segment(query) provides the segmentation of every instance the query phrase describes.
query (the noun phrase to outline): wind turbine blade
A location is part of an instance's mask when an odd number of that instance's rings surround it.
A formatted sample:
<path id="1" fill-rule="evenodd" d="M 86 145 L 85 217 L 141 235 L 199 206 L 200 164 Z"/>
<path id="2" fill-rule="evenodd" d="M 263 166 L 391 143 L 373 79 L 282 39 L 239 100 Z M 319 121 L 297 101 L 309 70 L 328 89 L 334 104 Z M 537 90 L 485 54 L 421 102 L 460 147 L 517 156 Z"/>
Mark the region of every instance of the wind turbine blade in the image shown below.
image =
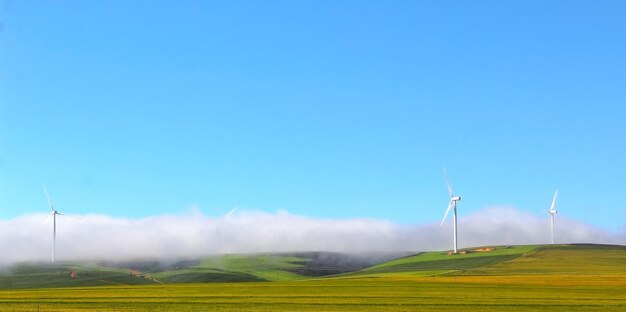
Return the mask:
<path id="1" fill-rule="evenodd" d="M 238 207 L 234 208 L 227 213 L 224 217 L 228 217 L 232 215 L 238 208 L 236 208 Z"/>
<path id="2" fill-rule="evenodd" d="M 444 216 L 440 224 L 440 226 L 442 226 L 449 212 L 452 207 L 453 203 L 452 199 L 451 201 L 450 201 Z"/>
<path id="3" fill-rule="evenodd" d="M 453 198 L 453 191 L 451 185 L 449 181 L 447 170 L 444 166 L 444 176 L 448 189 L 451 198 L 452 196 Z"/>
<path id="4" fill-rule="evenodd" d="M 558 191 L 557 189 L 556 191 L 551 205 L 550 212 L 556 211 L 554 210 L 556 199 L 557 199 Z"/>
<path id="5" fill-rule="evenodd" d="M 52 211 L 54 211 L 54 209 L 51 201 L 46 188 L 45 184 L 43 184 L 43 186 L 44 192 L 48 201 L 49 206 Z"/>

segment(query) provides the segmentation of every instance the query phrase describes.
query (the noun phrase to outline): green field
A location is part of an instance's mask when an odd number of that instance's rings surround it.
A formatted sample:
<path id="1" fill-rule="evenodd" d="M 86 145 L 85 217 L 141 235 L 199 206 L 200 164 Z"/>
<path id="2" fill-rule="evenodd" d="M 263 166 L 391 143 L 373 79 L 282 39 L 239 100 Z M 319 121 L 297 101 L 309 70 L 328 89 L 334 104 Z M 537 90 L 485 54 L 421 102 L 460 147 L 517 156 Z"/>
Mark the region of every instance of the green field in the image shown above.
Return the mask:
<path id="1" fill-rule="evenodd" d="M 281 281 L 301 279 L 304 277 L 287 270 L 305 266 L 299 263 L 305 260 L 298 257 L 267 255 L 227 255 L 225 256 L 208 258 L 192 268 L 156 273 L 155 277 L 167 283 L 216 282 L 276 281 Z"/>
<path id="2" fill-rule="evenodd" d="M 399 254 L 357 255 L 350 255 L 334 253 L 306 252 L 302 253 L 278 254 L 239 254 L 212 256 L 202 259 L 179 261 L 138 261 L 95 263 L 27 263 L 0 270 L 0 289 L 80 287 L 85 286 L 132 285 L 188 283 L 231 282 L 258 282 L 299 280 L 316 277 L 356 271 L 386 260 L 396 258 Z M 78 276 L 70 277 L 72 271 L 77 272 Z"/>
<path id="3" fill-rule="evenodd" d="M 382 263 L 362 270 L 325 277 L 308 277 L 292 273 L 289 281 L 214 283 L 131 285 L 63 288 L 9 289 L 0 290 L 0 310 L 15 311 L 191 311 L 205 310 L 218 311 L 410 311 L 626 311 L 626 247 L 595 245 L 563 245 L 559 246 L 503 246 L 487 251 L 468 251 L 463 255 L 449 255 L 444 252 L 430 252 Z M 167 272 L 179 271 L 186 278 L 204 274 L 202 270 L 214 270 L 219 264 L 224 271 L 245 273 L 260 280 L 270 279 L 269 263 L 275 266 L 275 271 L 289 270 L 293 267 L 306 266 L 300 257 L 262 255 L 248 256 L 233 254 L 232 258 L 209 259 L 185 268 L 165 272 L 159 279 L 165 280 L 178 275 Z"/>

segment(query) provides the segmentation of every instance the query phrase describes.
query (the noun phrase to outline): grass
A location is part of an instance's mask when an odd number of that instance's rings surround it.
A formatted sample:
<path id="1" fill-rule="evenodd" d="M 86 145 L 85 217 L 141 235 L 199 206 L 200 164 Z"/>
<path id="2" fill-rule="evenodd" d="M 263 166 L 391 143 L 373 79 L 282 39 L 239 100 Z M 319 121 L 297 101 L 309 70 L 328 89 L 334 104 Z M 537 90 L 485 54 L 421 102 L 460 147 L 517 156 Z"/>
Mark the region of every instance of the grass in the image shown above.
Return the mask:
<path id="1" fill-rule="evenodd" d="M 115 263 L 109 263 L 102 265 L 87 263 L 56 263 L 22 264 L 14 267 L 4 273 L 0 271 L 0 289 L 29 288 L 47 288 L 118 285 L 135 285 L 167 283 L 244 282 L 277 281 L 286 281 L 302 279 L 307 277 L 294 271 L 307 272 L 309 260 L 306 255 L 300 257 L 285 255 L 255 254 L 213 256 L 199 261 L 183 261 L 181 265 L 146 261 Z M 78 271 L 78 277 L 72 279 L 69 275 L 69 271 Z"/>
<path id="2" fill-rule="evenodd" d="M 70 287 L 92 286 L 109 285 L 131 285 L 152 284 L 156 282 L 140 277 L 131 276 L 129 271 L 115 268 L 108 268 L 92 265 L 66 263 L 64 264 L 33 264 L 21 265 L 13 269 L 11 273 L 0 274 L 0 289 L 31 288 L 47 288 Z M 68 275 L 70 271 L 79 271 L 79 278 L 72 278 Z"/>
<path id="3" fill-rule="evenodd" d="M 151 260 L 116 262 L 110 262 L 98 264 L 88 263 L 22 264 L 0 273 L 0 289 L 66 287 L 176 283 L 241 282 L 286 281 L 305 279 L 311 276 L 321 276 L 356 270 L 387 259 L 391 255 L 377 255 L 372 258 L 361 255 L 347 255 L 335 253 L 310 252 L 286 254 L 242 254 L 214 256 L 203 259 L 176 261 L 157 261 Z M 77 271 L 79 276 L 75 279 L 69 276 L 69 271 Z"/>
<path id="4" fill-rule="evenodd" d="M 491 266 L 466 271 L 465 274 L 496 275 L 508 275 L 557 274 L 594 275 L 602 274 L 626 275 L 626 246 L 598 245 L 556 245 L 554 246 L 544 246 L 536 247 L 531 255 L 519 257 L 513 261 L 498 263 Z"/>
<path id="5" fill-rule="evenodd" d="M 196 311 L 200 310 L 223 311 L 405 311 L 409 310 L 432 311 L 626 311 L 626 246 L 569 245 L 564 246 L 531 246 L 499 247 L 489 252 L 475 252 L 462 255 L 449 255 L 443 252 L 425 253 L 395 260 L 354 273 L 332 277 L 272 282 L 210 283 L 83 287 L 56 289 L 0 290 L 0 311 L 103 311 Z M 273 264 L 278 267 L 303 265 L 291 259 L 278 259 L 260 255 L 249 262 L 238 255 L 225 260 L 209 259 L 197 265 L 196 269 L 217 273 L 221 270 L 259 277 L 259 266 Z"/>
<path id="6" fill-rule="evenodd" d="M 427 252 L 394 260 L 377 265 L 355 272 L 340 275 L 340 277 L 369 276 L 391 275 L 429 276 L 454 273 L 477 268 L 483 268 L 515 259 L 524 255 L 530 254 L 536 251 L 537 246 L 499 246 L 488 252 L 483 252 L 471 250 L 464 250 L 465 254 L 451 254 L 442 251 L 434 252 Z"/>
<path id="7" fill-rule="evenodd" d="M 214 282 L 253 281 L 285 281 L 305 278 L 302 276 L 288 271 L 289 269 L 305 267 L 300 263 L 307 259 L 296 257 L 291 257 L 272 255 L 225 255 L 219 256 L 211 257 L 203 261 L 198 265 L 187 269 L 162 272 L 153 274 L 155 277 L 166 282 L 206 282 L 210 281 Z M 203 276 L 199 279 L 197 275 Z"/>
<path id="8" fill-rule="evenodd" d="M 447 278 L 392 278 L 251 283 L 228 283 L 101 287 L 0 292 L 0 309 L 15 311 L 32 311 L 38 306 L 41 311 L 128 311 L 180 311 L 201 310 L 224 311 L 369 311 L 376 310 L 399 311 L 413 310 L 428 311 L 453 311 L 457 310 L 478 311 L 626 311 L 626 279 L 621 276 L 619 285 L 604 284 L 601 279 L 589 284 L 584 280 L 567 280 L 565 284 L 557 278 L 523 279 L 506 282 L 488 276 L 486 281 L 462 277 L 455 281 Z"/>

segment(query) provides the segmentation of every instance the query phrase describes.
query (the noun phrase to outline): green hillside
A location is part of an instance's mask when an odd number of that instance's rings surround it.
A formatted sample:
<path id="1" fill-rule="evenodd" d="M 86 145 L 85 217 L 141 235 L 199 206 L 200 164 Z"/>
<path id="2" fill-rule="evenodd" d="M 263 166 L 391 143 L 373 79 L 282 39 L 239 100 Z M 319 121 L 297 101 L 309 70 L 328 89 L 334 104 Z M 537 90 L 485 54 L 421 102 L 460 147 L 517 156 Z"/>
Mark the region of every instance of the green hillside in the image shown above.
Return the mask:
<path id="1" fill-rule="evenodd" d="M 352 255 L 323 252 L 302 252 L 300 253 L 270 254 L 241 254 L 213 256 L 202 259 L 178 261 L 134 261 L 91 263 L 35 263 L 15 265 L 0 272 L 0 289 L 25 288 L 74 287 L 89 286 L 159 284 L 182 283 L 247 282 L 282 281 L 297 280 L 359 270 L 398 256 L 398 254 Z M 69 272 L 76 272 L 77 276 L 71 277 Z"/>
<path id="2" fill-rule="evenodd" d="M 116 268 L 108 268 L 95 265 L 70 263 L 57 263 L 55 264 L 24 264 L 18 265 L 4 271 L 0 271 L 0 289 L 27 288 L 47 288 L 70 287 L 96 286 L 107 285 L 134 285 L 153 284 L 157 282 L 138 276 L 131 275 L 130 271 Z M 70 273 L 72 271 L 77 272 L 77 276 L 71 278 Z"/>
<path id="3" fill-rule="evenodd" d="M 572 244 L 570 245 L 556 245 L 538 246 L 531 252 L 512 260 L 470 270 L 466 270 L 457 274 L 482 275 L 519 275 L 550 274 L 593 275 L 626 274 L 626 246 L 587 244 Z"/>
<path id="4" fill-rule="evenodd" d="M 176 283 L 240 282 L 251 282 L 301 279 L 306 277 L 289 271 L 291 269 L 305 267 L 306 258 L 266 255 L 225 255 L 207 258 L 202 260 L 186 262 L 186 265 L 166 265 L 153 261 L 142 261 L 98 264 L 88 263 L 42 263 L 20 264 L 0 272 L 0 288 L 36 288 L 98 286 L 113 285 L 130 285 Z M 77 276 L 70 276 L 70 272 L 76 272 Z"/>
<path id="5" fill-rule="evenodd" d="M 344 274 L 342 276 L 374 275 L 387 274 L 403 275 L 408 274 L 422 276 L 436 275 L 477 268 L 481 268 L 512 260 L 521 256 L 534 252 L 538 248 L 535 246 L 499 246 L 499 247 L 467 249 L 462 250 L 460 254 L 452 254 L 446 251 L 425 252 L 383 263 L 355 272 Z"/>
<path id="6" fill-rule="evenodd" d="M 292 280 L 305 278 L 301 275 L 289 271 L 290 269 L 304 267 L 305 258 L 274 255 L 225 255 L 207 258 L 197 265 L 189 268 L 154 273 L 155 277 L 167 283 L 223 282 L 264 281 Z"/>
<path id="7" fill-rule="evenodd" d="M 153 270 L 148 271 L 156 278 L 165 283 L 232 282 L 283 281 L 301 280 L 313 277 L 327 276 L 347 272 L 356 271 L 398 256 L 400 254 L 345 254 L 325 252 L 302 252 L 298 253 L 266 254 L 245 254 L 223 255 L 206 258 L 193 265 L 183 268 L 177 268 L 165 270 Z"/>
<path id="8" fill-rule="evenodd" d="M 446 251 L 426 252 L 382 262 L 391 256 L 376 257 L 354 256 L 331 253 L 252 254 L 223 255 L 194 260 L 168 262 L 144 261 L 93 264 L 89 263 L 22 264 L 0 272 L 0 289 L 77 287 L 90 286 L 196 283 L 293 281 L 315 278 L 336 279 L 373 277 L 480 276 L 506 276 L 521 275 L 528 276 L 546 274 L 577 275 L 626 274 L 626 246 L 588 245 L 502 246 L 464 249 L 461 254 L 451 254 Z M 76 272 L 77 276 L 71 277 L 69 272 Z M 381 262 L 373 266 L 369 264 Z"/>
<path id="9" fill-rule="evenodd" d="M 349 257 L 320 253 L 269 255 L 229 255 L 184 262 L 134 262 L 99 265 L 58 264 L 54 265 L 17 265 L 11 273 L 2 273 L 0 283 L 18 283 L 0 290 L 0 311 L 301 311 L 598 311 L 626 311 L 626 247 L 599 245 L 551 245 L 547 246 L 503 246 L 466 249 L 464 254 L 449 254 L 445 252 L 428 252 L 389 261 L 351 272 L 344 271 L 366 263 Z M 79 278 L 71 279 L 67 274 L 70 269 L 79 271 Z M 317 276 L 331 272 L 342 272 L 329 277 Z M 129 270 L 142 271 L 139 276 L 131 275 Z"/>
<path id="10" fill-rule="evenodd" d="M 429 276 L 444 275 L 520 275 L 543 274 L 626 274 L 626 246 L 587 244 L 574 244 L 570 245 L 546 245 L 504 246 L 463 249 L 461 254 L 451 254 L 447 252 L 427 252 L 386 262 L 355 272 L 339 275 L 339 277 L 347 277 L 393 275 Z"/>

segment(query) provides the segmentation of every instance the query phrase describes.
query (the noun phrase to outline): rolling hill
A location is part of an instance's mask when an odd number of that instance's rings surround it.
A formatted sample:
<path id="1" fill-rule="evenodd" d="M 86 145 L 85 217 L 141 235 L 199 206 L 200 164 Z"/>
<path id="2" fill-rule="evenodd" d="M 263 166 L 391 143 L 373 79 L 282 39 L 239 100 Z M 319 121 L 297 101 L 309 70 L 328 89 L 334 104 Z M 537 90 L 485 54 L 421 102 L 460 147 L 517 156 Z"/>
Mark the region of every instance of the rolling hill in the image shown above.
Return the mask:
<path id="1" fill-rule="evenodd" d="M 376 265 L 362 270 L 339 275 L 339 277 L 354 277 L 394 275 L 413 276 L 467 276 L 471 275 L 498 276 L 552 274 L 588 275 L 611 274 L 626 274 L 626 246 L 589 244 L 569 244 L 567 245 L 537 245 L 515 246 L 502 246 L 471 248 L 462 250 L 460 254 L 451 254 L 447 252 L 427 252 L 397 259 Z"/>
<path id="2" fill-rule="evenodd" d="M 561 245 L 499 246 L 463 249 L 461 255 L 441 251 L 425 252 L 407 256 L 401 254 L 349 255 L 334 253 L 312 252 L 273 254 L 239 254 L 215 256 L 202 259 L 164 262 L 156 261 L 136 261 L 91 263 L 19 264 L 0 272 L 0 289 L 23 288 L 45 288 L 124 285 L 238 282 L 292 281 L 310 279 L 334 279 L 388 277 L 504 276 L 535 275 L 583 275 L 626 274 L 626 246 L 586 244 Z M 75 271 L 76 276 L 69 276 Z"/>
<path id="3" fill-rule="evenodd" d="M 398 258 L 369 265 L 359 257 L 348 257 L 322 253 L 230 255 L 194 260 L 167 262 L 145 261 L 120 263 L 80 264 L 21 264 L 3 273 L 0 279 L 0 311 L 276 311 L 478 311 L 626 311 L 626 246 L 588 245 L 502 246 L 465 249 L 463 254 L 452 255 L 445 252 L 427 252 Z M 79 278 L 70 278 L 67 270 L 77 270 Z"/>
<path id="4" fill-rule="evenodd" d="M 356 254 L 346 254 L 323 252 L 301 252 L 295 253 L 261 254 L 239 254 L 212 256 L 202 259 L 175 261 L 156 261 L 152 260 L 90 263 L 86 262 L 28 263 L 15 265 L 0 271 L 0 289 L 77 287 L 90 286 L 189 283 L 240 282 L 257 282 L 298 280 L 355 271 L 395 258 L 404 254 L 396 253 Z M 75 272 L 75 276 L 71 276 L 71 272 Z"/>

